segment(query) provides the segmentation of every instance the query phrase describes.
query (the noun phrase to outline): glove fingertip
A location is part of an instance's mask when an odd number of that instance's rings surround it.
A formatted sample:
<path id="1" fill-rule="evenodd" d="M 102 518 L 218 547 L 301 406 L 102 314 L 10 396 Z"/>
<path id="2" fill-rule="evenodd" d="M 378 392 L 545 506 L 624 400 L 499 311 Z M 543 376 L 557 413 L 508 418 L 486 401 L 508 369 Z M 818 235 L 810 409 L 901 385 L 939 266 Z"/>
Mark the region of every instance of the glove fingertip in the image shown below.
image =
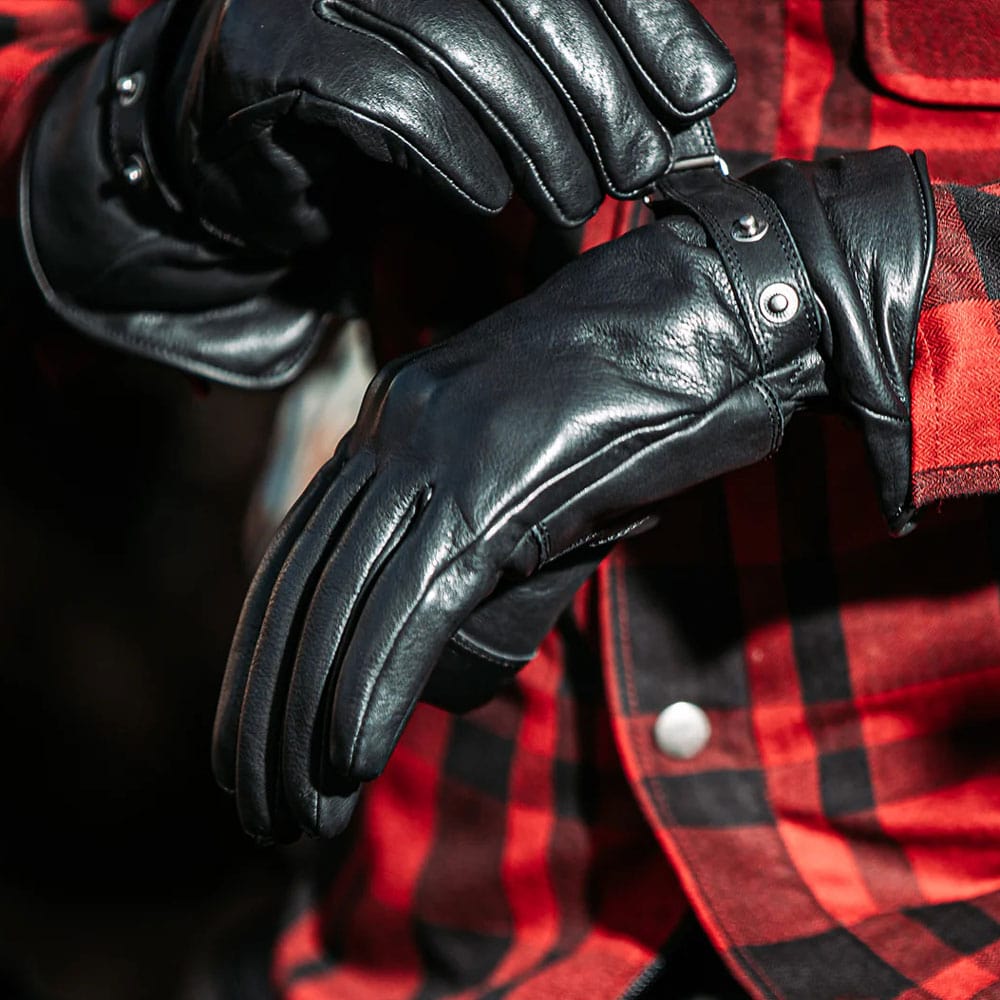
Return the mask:
<path id="1" fill-rule="evenodd" d="M 360 787 L 355 787 L 354 791 L 347 795 L 322 799 L 316 814 L 314 827 L 312 832 L 317 836 L 326 839 L 330 839 L 340 835 L 345 831 L 354 815 L 358 799 L 360 795 Z"/>
<path id="2" fill-rule="evenodd" d="M 666 80 L 665 88 L 677 114 L 686 119 L 701 117 L 718 109 L 735 91 L 737 80 L 737 68 L 735 60 L 725 42 L 703 21 L 699 31 L 687 33 L 671 48 L 669 65 L 663 67 L 661 74 Z"/>
<path id="3" fill-rule="evenodd" d="M 331 728 L 329 740 L 329 761 L 334 772 L 344 780 L 363 783 L 375 780 L 382 774 L 414 707 L 410 706 L 400 721 L 377 711 L 366 711 L 360 714 L 361 721 L 352 731 L 334 724 Z"/>

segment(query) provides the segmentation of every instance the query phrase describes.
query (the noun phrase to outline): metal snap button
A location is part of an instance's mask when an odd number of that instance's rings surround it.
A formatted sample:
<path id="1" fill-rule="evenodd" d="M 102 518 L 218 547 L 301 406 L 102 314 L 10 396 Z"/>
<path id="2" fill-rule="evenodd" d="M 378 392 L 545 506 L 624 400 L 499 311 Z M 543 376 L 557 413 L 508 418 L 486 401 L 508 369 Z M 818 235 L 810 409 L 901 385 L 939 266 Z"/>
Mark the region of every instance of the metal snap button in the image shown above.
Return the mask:
<path id="1" fill-rule="evenodd" d="M 766 220 L 761 220 L 751 213 L 745 213 L 734 222 L 731 229 L 731 234 L 734 239 L 740 242 L 755 242 L 763 238 L 768 231 L 769 227 Z"/>
<path id="2" fill-rule="evenodd" d="M 770 284 L 763 289 L 758 299 L 758 307 L 765 319 L 774 324 L 782 324 L 791 321 L 798 313 L 800 306 L 800 298 L 796 289 L 789 284 L 780 282 Z"/>
<path id="3" fill-rule="evenodd" d="M 115 89 L 121 104 L 127 106 L 133 103 L 140 96 L 144 83 L 144 74 L 140 71 L 117 78 L 115 85 Z"/>
<path id="4" fill-rule="evenodd" d="M 144 182 L 146 175 L 146 166 L 142 158 L 137 155 L 133 155 L 127 159 L 122 169 L 122 176 L 125 182 L 131 186 L 138 186 Z"/>
<path id="5" fill-rule="evenodd" d="M 678 701 L 665 708 L 658 716 L 653 726 L 653 738 L 658 749 L 667 756 L 679 760 L 690 760 L 699 754 L 706 746 L 711 736 L 711 724 L 707 715 L 698 705 L 684 701 Z"/>

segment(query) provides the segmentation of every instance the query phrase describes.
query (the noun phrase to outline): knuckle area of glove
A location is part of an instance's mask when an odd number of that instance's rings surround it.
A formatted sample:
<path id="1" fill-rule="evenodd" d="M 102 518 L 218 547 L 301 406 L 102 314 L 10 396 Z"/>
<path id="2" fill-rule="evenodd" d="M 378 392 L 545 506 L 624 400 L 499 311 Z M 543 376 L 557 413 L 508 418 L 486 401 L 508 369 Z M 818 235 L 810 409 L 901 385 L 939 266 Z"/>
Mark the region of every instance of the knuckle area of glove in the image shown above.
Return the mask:
<path id="1" fill-rule="evenodd" d="M 707 401 L 726 395 L 757 372 L 758 364 L 754 344 L 744 327 L 728 278 L 720 262 L 704 253 L 692 260 L 671 261 L 662 276 L 666 304 L 658 335 L 643 356 L 643 374 L 655 378 L 660 385 L 675 392 L 692 391 L 701 399 Z"/>
<path id="2" fill-rule="evenodd" d="M 674 108 L 685 118 L 699 116 L 717 108 L 734 92 L 736 83 L 735 65 L 721 43 L 714 46 L 709 44 L 702 35 L 683 33 L 672 42 L 664 57 L 670 60 L 667 86 Z"/>
<path id="3" fill-rule="evenodd" d="M 389 418 L 410 419 L 424 412 L 435 409 L 441 394 L 447 384 L 446 380 L 427 366 L 420 357 L 412 360 L 386 366 L 376 376 L 372 384 L 378 386 L 376 413 L 383 423 Z"/>
<path id="4" fill-rule="evenodd" d="M 729 52 L 715 33 L 688 3 L 667 3 L 657 0 L 632 5 L 628 14 L 611 9 L 620 6 L 603 0 L 593 0 L 618 35 L 620 43 L 647 75 L 647 86 L 668 111 L 684 119 L 702 114 L 724 102 L 735 88 L 735 64 Z"/>

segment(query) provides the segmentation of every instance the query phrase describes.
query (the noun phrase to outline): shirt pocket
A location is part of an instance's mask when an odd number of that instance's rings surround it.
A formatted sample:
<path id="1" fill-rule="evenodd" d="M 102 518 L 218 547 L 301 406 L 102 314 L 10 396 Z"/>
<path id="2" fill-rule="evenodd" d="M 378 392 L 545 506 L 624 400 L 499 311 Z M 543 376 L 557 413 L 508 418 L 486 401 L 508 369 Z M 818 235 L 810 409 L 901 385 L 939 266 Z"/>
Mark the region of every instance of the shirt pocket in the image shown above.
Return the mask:
<path id="1" fill-rule="evenodd" d="M 868 65 L 878 83 L 894 95 L 923 104 L 957 106 L 1000 107 L 1000 0 L 863 0 L 865 48 Z"/>

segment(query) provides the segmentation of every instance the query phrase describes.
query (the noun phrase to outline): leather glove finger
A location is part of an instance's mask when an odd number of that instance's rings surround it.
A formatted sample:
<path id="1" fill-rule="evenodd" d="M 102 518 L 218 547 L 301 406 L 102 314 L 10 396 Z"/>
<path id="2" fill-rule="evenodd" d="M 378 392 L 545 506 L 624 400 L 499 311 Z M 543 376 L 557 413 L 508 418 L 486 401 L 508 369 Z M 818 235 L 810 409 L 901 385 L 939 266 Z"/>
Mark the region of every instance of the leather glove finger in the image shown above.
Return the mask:
<path id="1" fill-rule="evenodd" d="M 225 123 L 200 137 L 197 188 L 201 213 L 223 228 L 236 230 L 280 252 L 302 242 L 295 227 L 318 212 L 310 200 L 315 178 L 305 164 L 319 158 L 321 153 L 343 154 L 335 145 L 341 136 L 370 159 L 397 166 L 464 208 L 486 215 L 498 213 L 509 201 L 514 185 L 492 139 L 449 86 L 380 37 L 353 28 L 333 13 L 331 23 L 317 22 L 317 29 L 329 33 L 328 48 L 350 63 L 334 72 L 327 63 L 303 66 L 301 88 L 256 102 L 252 111 L 226 116 Z M 284 120 L 286 150 L 282 156 L 273 150 L 273 132 L 261 122 Z M 272 206 L 259 198 L 262 185 L 280 193 Z M 330 236 L 319 222 L 311 241 Z M 253 60 L 246 67 L 232 66 L 232 72 L 255 73 Z M 283 221 L 291 199 L 297 207 L 291 219 Z M 222 28 L 231 29 L 227 18 Z"/>
<path id="2" fill-rule="evenodd" d="M 528 55 L 485 8 L 469 4 L 462 17 L 444 16 L 436 3 L 415 4 L 396 0 L 320 0 L 313 10 L 337 29 L 368 37 L 375 47 L 370 54 L 372 66 L 394 66 L 400 52 L 425 71 L 422 76 L 436 85 L 421 92 L 409 84 L 396 95 L 386 89 L 383 74 L 336 74 L 321 84 L 325 99 L 347 104 L 355 102 L 349 92 L 366 91 L 367 115 L 402 133 L 412 115 L 420 114 L 412 135 L 425 143 L 428 120 L 434 126 L 442 91 L 447 89 L 449 99 L 443 103 L 453 127 L 446 133 L 439 128 L 436 135 L 447 141 L 429 157 L 438 168 L 451 169 L 455 181 L 460 173 L 451 144 L 462 139 L 453 126 L 461 119 L 452 109 L 462 101 L 478 123 L 475 131 L 487 134 L 520 192 L 545 216 L 562 225 L 576 225 L 590 216 L 600 202 L 601 190 L 595 171 L 556 93 Z"/>
<path id="3" fill-rule="evenodd" d="M 618 198 L 632 197 L 670 169 L 673 143 L 665 126 L 650 107 L 607 28 L 589 0 L 562 0 L 540 17 L 537 5 L 520 0 L 488 0 L 489 4 L 510 33 L 530 52 L 563 102 L 600 173 L 605 190 Z"/>
<path id="4" fill-rule="evenodd" d="M 368 781 L 380 774 L 449 638 L 495 587 L 499 576 L 492 548 L 503 549 L 504 541 L 475 538 L 452 502 L 428 492 L 424 484 L 392 474 L 373 487 L 354 512 L 355 523 L 342 533 L 342 543 L 334 547 L 304 621 L 288 697 L 285 782 L 309 780 L 299 761 L 307 760 L 313 746 L 306 730 L 317 725 L 320 712 L 329 712 L 329 755 L 333 773 L 352 781 Z M 373 521 L 386 526 L 373 532 Z"/>
<path id="5" fill-rule="evenodd" d="M 283 781 L 286 799 L 301 828 L 325 837 L 339 833 L 346 820 L 339 798 L 345 775 L 331 768 L 327 749 L 329 742 L 330 703 L 335 697 L 343 645 L 370 592 L 420 514 L 428 493 L 425 486 L 404 481 L 381 482 L 364 491 L 342 522 L 335 545 L 327 553 L 302 618 L 295 661 L 290 672 L 284 733 L 280 735 Z"/>
<path id="6" fill-rule="evenodd" d="M 620 45 L 623 55 L 637 77 L 645 81 L 656 104 L 670 115 L 683 121 L 704 116 L 717 108 L 732 94 L 736 84 L 735 64 L 726 46 L 688 0 L 594 0 Z"/>
<path id="7" fill-rule="evenodd" d="M 335 461 L 311 485 L 278 532 L 253 581 L 234 638 L 219 706 L 212 762 L 218 782 L 235 790 L 241 826 L 257 839 L 284 839 L 295 835 L 284 790 L 280 760 L 291 660 L 297 643 L 302 616 L 331 537 L 371 475 L 370 456 L 363 454 L 338 468 Z M 340 785 L 337 791 L 349 816 L 356 787 Z"/>
<path id="8" fill-rule="evenodd" d="M 290 509 L 275 533 L 259 563 L 245 597 L 231 643 L 214 719 L 211 753 L 211 764 L 214 777 L 219 786 L 230 792 L 235 792 L 237 735 L 246 681 L 250 671 L 251 661 L 274 585 L 285 561 L 342 463 L 339 453 L 326 463 L 313 478 L 306 489 Z"/>
<path id="9" fill-rule="evenodd" d="M 364 487 L 372 473 L 367 451 L 348 468 L 351 434 L 344 436 L 331 459 L 318 471 L 278 527 L 258 565 L 246 595 L 230 648 L 214 721 L 211 758 L 215 781 L 227 791 L 236 792 L 240 721 L 244 705 L 249 700 L 248 683 L 266 619 L 279 639 L 277 649 L 289 641 L 294 626 L 287 609 L 293 613 L 311 590 L 312 580 L 329 541 L 329 531 L 334 529 L 338 510 L 342 514 Z M 375 407 L 379 406 L 401 361 L 386 364 L 374 377 L 365 395 Z M 275 676 L 265 680 L 263 667 L 258 670 L 257 683 L 268 688 L 264 700 L 270 706 L 275 701 L 273 689 L 278 682 Z M 281 602 L 281 595 L 287 590 L 291 593 L 290 601 Z"/>

